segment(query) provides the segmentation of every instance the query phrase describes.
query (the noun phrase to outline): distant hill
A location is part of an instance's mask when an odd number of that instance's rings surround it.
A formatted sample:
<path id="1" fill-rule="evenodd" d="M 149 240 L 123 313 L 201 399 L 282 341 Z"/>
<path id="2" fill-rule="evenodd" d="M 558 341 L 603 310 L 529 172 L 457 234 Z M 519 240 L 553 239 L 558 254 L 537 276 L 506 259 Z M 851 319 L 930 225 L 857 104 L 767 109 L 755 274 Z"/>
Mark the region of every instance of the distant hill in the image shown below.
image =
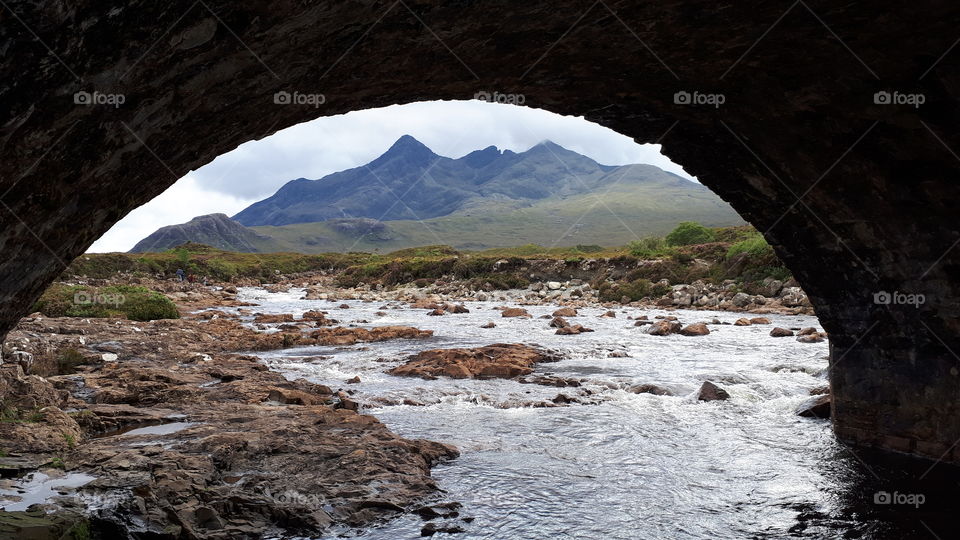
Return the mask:
<path id="1" fill-rule="evenodd" d="M 185 224 L 177 231 L 167 231 L 162 238 L 217 245 L 243 245 L 249 250 L 278 250 L 311 253 L 330 251 L 386 251 L 428 244 L 448 244 L 463 249 L 480 249 L 533 243 L 562 246 L 580 244 L 621 245 L 640 237 L 666 234 L 681 221 L 694 220 L 709 226 L 741 225 L 743 221 L 732 208 L 705 187 L 651 165 L 606 166 L 547 140 L 521 153 L 489 147 L 456 159 L 439 156 L 408 134 L 395 142 L 383 155 L 363 166 L 331 174 L 318 180 L 298 179 L 288 182 L 273 195 L 246 208 L 226 224 L 221 213 L 217 228 L 201 227 L 204 234 L 224 235 L 223 239 L 191 237 L 198 228 Z M 151 243 L 146 241 L 171 227 L 166 227 L 138 244 L 136 249 Z"/>
<path id="2" fill-rule="evenodd" d="M 271 239 L 243 226 L 222 213 L 196 217 L 184 224 L 163 227 L 137 243 L 131 251 L 133 253 L 162 251 L 190 242 L 203 244 L 230 251 L 245 252 L 260 252 L 277 251 L 278 245 Z"/>

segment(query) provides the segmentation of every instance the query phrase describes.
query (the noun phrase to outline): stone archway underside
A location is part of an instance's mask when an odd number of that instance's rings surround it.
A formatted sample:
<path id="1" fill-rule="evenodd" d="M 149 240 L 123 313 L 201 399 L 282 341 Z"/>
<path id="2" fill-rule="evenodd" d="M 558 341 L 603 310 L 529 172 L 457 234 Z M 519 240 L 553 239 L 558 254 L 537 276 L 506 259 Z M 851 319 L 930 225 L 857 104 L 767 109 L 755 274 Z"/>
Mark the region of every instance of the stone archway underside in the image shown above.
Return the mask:
<path id="1" fill-rule="evenodd" d="M 642 142 L 663 142 L 666 153 L 729 202 L 766 235 L 809 294 L 831 339 L 835 431 L 843 440 L 960 462 L 960 331 L 960 242 L 955 205 L 959 198 L 960 50 L 953 50 L 960 4 L 791 2 L 724 4 L 688 1 L 507 2 L 502 0 L 443 2 L 134 1 L 108 10 L 89 0 L 41 3 L 13 0 L 0 13 L 2 64 L 0 123 L 0 335 L 10 329 L 50 281 L 115 222 L 162 191 L 182 175 L 244 142 L 319 116 L 419 100 L 468 99 L 479 91 L 525 94 L 527 105 L 563 114 L 581 115 Z M 327 102 L 320 107 L 274 104 L 274 92 L 323 93 Z M 919 307 L 875 304 L 875 292 L 924 293 L 927 301 Z M 75 104 L 77 91 L 124 94 L 122 106 Z M 922 106 L 874 103 L 875 91 L 924 94 Z M 674 103 L 678 91 L 724 95 L 721 107 Z"/>

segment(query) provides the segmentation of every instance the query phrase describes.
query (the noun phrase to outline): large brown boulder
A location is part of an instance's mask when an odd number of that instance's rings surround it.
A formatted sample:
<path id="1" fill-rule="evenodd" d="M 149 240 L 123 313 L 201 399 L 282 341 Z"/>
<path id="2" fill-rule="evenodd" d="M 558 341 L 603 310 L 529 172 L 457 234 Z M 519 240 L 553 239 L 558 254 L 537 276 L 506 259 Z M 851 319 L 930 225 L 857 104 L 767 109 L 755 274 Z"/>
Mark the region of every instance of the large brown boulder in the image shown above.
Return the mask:
<path id="1" fill-rule="evenodd" d="M 710 331 L 705 323 L 699 322 L 701 323 L 695 323 L 682 328 L 679 332 L 681 335 L 688 336 L 701 336 L 708 335 Z"/>
<path id="2" fill-rule="evenodd" d="M 501 312 L 501 316 L 506 318 L 509 317 L 519 317 L 530 318 L 531 316 L 525 309 L 521 308 L 506 308 Z"/>
<path id="3" fill-rule="evenodd" d="M 557 316 L 554 317 L 549 326 L 553 328 L 565 328 L 571 326 L 563 317 Z"/>
<path id="4" fill-rule="evenodd" d="M 793 336 L 794 332 L 790 330 L 778 327 L 774 327 L 776 328 L 772 329 L 769 335 L 772 337 L 786 337 Z"/>
<path id="5" fill-rule="evenodd" d="M 419 377 L 429 379 L 444 376 L 455 378 L 511 378 L 531 374 L 536 363 L 558 361 L 559 357 L 543 349 L 521 344 L 496 344 L 478 348 L 438 349 L 424 351 L 409 357 L 405 363 L 388 371 L 390 375 Z"/>
<path id="6" fill-rule="evenodd" d="M 679 332 L 683 326 L 679 322 L 666 320 L 662 320 L 654 323 L 648 327 L 645 331 L 648 334 L 658 336 L 664 336 Z"/>
<path id="7" fill-rule="evenodd" d="M 577 316 L 578 313 L 576 309 L 571 307 L 565 307 L 555 310 L 552 315 L 555 317 L 572 317 Z"/>
<path id="8" fill-rule="evenodd" d="M 752 324 L 751 320 L 746 318 L 738 318 L 734 323 L 735 326 L 751 326 Z"/>

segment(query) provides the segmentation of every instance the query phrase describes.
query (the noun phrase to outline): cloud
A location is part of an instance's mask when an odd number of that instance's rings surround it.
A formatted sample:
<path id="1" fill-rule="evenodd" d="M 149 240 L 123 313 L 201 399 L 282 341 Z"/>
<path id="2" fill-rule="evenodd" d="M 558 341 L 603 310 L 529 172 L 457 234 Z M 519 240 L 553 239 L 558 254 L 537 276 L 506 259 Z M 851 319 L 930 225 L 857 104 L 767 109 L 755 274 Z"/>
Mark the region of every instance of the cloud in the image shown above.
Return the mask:
<path id="1" fill-rule="evenodd" d="M 322 118 L 290 127 L 262 140 L 248 142 L 190 173 L 152 201 L 130 213 L 90 248 L 92 252 L 125 251 L 161 226 L 184 222 L 198 215 L 220 212 L 232 215 L 253 202 L 270 196 L 282 185 L 295 178 L 318 179 L 328 174 L 368 163 L 380 155 L 402 135 L 411 134 L 438 154 L 455 158 L 490 145 L 521 152 L 547 139 L 608 165 L 648 163 L 690 179 L 682 168 L 660 153 L 660 145 L 638 144 L 629 138 L 579 117 L 561 116 L 544 110 L 471 100 L 424 102 L 351 112 L 346 114 Z"/>

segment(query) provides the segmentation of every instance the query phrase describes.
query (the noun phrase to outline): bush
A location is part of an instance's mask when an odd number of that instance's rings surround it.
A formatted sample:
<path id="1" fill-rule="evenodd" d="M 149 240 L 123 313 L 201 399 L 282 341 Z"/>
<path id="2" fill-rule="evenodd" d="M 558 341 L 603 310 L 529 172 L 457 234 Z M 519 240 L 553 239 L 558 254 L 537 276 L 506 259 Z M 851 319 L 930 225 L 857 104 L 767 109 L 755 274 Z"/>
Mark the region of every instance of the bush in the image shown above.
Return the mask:
<path id="1" fill-rule="evenodd" d="M 631 255 L 642 258 L 661 258 L 665 256 L 669 253 L 669 249 L 664 238 L 660 237 L 650 237 L 629 243 L 627 247 Z"/>
<path id="2" fill-rule="evenodd" d="M 761 235 L 757 234 L 756 235 L 731 245 L 727 252 L 727 259 L 731 258 L 740 253 L 746 253 L 753 257 L 775 256 L 772 248 Z"/>
<path id="3" fill-rule="evenodd" d="M 695 222 L 681 222 L 666 238 L 666 243 L 671 246 L 681 246 L 711 242 L 715 240 L 715 234 L 712 230 L 701 225 Z"/>

